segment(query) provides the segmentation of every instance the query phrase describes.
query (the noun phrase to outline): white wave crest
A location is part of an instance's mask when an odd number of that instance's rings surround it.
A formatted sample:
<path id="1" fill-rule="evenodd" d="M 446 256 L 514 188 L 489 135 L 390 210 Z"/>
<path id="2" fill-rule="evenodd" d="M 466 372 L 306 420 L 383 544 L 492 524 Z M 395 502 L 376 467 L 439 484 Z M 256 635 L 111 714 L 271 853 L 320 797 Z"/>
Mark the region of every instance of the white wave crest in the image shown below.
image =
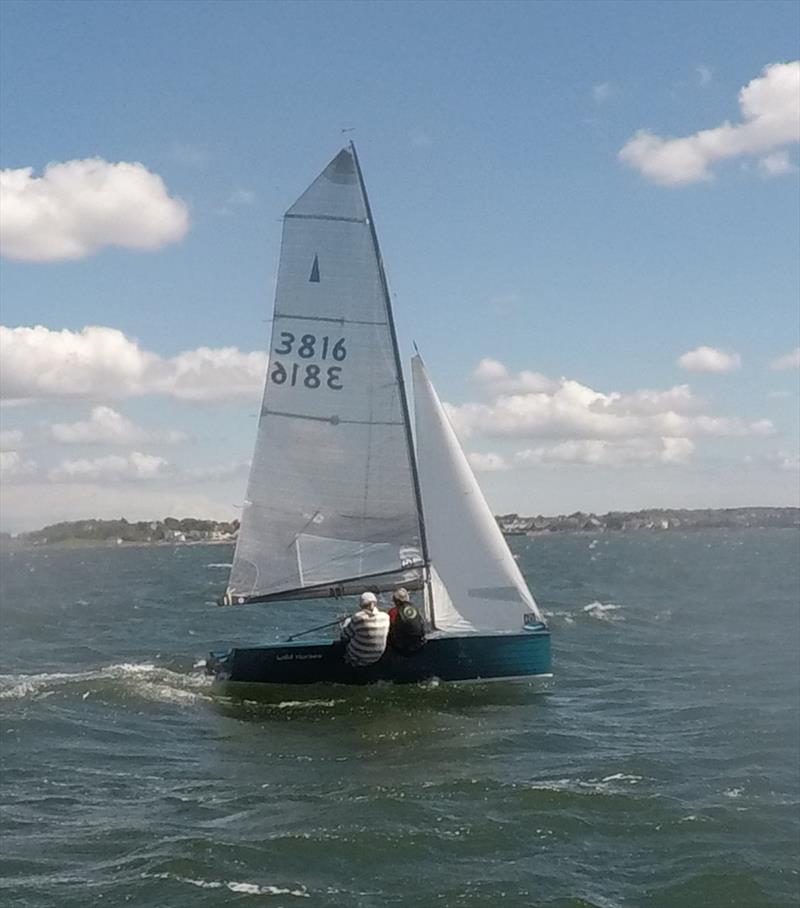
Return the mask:
<path id="1" fill-rule="evenodd" d="M 744 791 L 744 788 L 730 788 L 723 791 L 723 796 L 734 799 L 741 797 Z"/>
<path id="2" fill-rule="evenodd" d="M 574 624 L 574 618 L 572 612 L 565 610 L 547 610 L 543 610 L 543 614 L 546 619 L 558 618 L 563 620 L 566 624 Z"/>
<path id="3" fill-rule="evenodd" d="M 605 604 L 598 601 L 594 601 L 583 607 L 577 612 L 570 609 L 557 609 L 543 610 L 544 618 L 551 619 L 556 618 L 567 624 L 574 624 L 577 617 L 584 615 L 589 618 L 604 621 L 625 621 L 624 616 L 619 613 L 623 606 L 611 603 Z"/>
<path id="4" fill-rule="evenodd" d="M 249 706 L 254 706 L 260 709 L 297 710 L 321 708 L 328 709 L 332 708 L 340 704 L 347 703 L 345 699 L 334 699 L 324 700 L 320 699 L 298 700 L 291 700 L 275 702 L 259 699 L 244 699 L 241 702 Z"/>
<path id="5" fill-rule="evenodd" d="M 342 700 L 329 699 L 331 700 L 287 701 L 283 701 L 277 704 L 277 708 L 284 709 L 308 708 L 321 707 L 330 708 L 340 703 L 347 702 Z"/>
<path id="6" fill-rule="evenodd" d="M 218 889 L 227 888 L 229 891 L 249 895 L 290 896 L 301 898 L 310 898 L 309 894 L 304 886 L 294 889 L 269 885 L 261 885 L 252 883 L 232 881 L 208 881 L 201 879 L 193 879 L 167 873 L 145 873 L 140 874 L 142 878 L 170 880 L 195 886 L 204 889 Z"/>
<path id="7" fill-rule="evenodd" d="M 607 621 L 625 621 L 624 617 L 616 613 L 623 607 L 616 604 L 610 603 L 605 604 L 598 601 L 595 601 L 583 607 L 583 612 L 598 620 Z"/>
<path id="8" fill-rule="evenodd" d="M 620 783 L 628 785 L 635 785 L 644 780 L 642 776 L 623 773 L 616 773 L 600 778 L 595 777 L 586 779 L 576 778 L 569 778 L 542 780 L 526 783 L 524 787 L 533 790 L 539 790 L 575 793 L 589 791 L 595 794 L 613 794 L 621 789 L 610 783 Z"/>

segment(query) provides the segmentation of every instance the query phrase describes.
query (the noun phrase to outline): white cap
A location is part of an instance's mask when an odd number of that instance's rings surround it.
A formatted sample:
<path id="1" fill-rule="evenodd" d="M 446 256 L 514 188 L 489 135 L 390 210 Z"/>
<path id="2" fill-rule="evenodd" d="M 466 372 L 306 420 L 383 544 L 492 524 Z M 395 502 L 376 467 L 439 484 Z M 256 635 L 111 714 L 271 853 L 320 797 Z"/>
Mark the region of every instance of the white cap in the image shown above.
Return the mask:
<path id="1" fill-rule="evenodd" d="M 367 591 L 362 594 L 360 598 L 360 602 L 362 606 L 377 605 L 377 598 L 375 594 L 371 592 Z"/>

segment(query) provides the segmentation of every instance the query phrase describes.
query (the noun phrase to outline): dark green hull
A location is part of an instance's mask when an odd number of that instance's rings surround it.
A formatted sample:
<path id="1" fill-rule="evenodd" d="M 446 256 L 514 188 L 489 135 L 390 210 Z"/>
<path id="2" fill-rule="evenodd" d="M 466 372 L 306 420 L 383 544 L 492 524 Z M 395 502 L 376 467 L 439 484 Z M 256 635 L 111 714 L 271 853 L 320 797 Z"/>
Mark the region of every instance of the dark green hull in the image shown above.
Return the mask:
<path id="1" fill-rule="evenodd" d="M 403 684 L 424 682 L 436 679 L 443 681 L 480 681 L 551 676 L 550 633 L 543 625 L 515 634 L 473 635 L 430 638 L 419 652 L 404 657 L 388 649 L 379 661 L 367 667 L 355 668 L 345 663 L 343 643 L 337 642 L 294 642 L 247 648 L 235 648 L 225 653 L 211 653 L 207 663 L 207 672 L 222 682 L 289 684 L 309 684 L 326 683 L 358 685 L 386 682 Z"/>

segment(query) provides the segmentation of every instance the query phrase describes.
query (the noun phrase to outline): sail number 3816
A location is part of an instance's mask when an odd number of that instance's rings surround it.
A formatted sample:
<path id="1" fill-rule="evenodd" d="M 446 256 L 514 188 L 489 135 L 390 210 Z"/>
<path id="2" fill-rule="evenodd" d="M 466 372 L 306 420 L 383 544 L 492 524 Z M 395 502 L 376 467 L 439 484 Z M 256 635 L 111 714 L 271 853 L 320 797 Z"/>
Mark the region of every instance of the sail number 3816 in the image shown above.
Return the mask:
<path id="1" fill-rule="evenodd" d="M 323 386 L 336 391 L 343 389 L 341 381 L 342 366 L 322 367 L 313 363 L 306 364 L 294 363 L 288 368 L 280 361 L 276 361 L 270 372 L 270 380 L 278 385 L 287 383 L 291 386 L 301 385 L 310 389 L 316 389 Z M 328 336 L 318 338 L 310 333 L 297 338 L 292 332 L 281 332 L 279 344 L 274 348 L 274 353 L 281 356 L 295 355 L 305 360 L 314 359 L 344 361 L 348 355 L 344 338 L 334 340 Z"/>

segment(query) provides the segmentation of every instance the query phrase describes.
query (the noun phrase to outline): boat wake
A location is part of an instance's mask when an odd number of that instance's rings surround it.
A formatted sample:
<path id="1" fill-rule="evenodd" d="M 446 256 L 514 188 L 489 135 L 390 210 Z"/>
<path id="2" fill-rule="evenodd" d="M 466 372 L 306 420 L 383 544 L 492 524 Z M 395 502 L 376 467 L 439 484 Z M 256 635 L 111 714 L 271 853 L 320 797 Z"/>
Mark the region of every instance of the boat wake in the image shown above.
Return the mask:
<path id="1" fill-rule="evenodd" d="M 53 697 L 75 700 L 105 702 L 124 702 L 133 699 L 159 703 L 191 705 L 202 703 L 212 704 L 219 708 L 232 710 L 243 718 L 252 713 L 290 716 L 353 706 L 347 697 L 330 697 L 330 688 L 314 688 L 302 689 L 303 698 L 298 698 L 298 689 L 257 685 L 243 685 L 237 696 L 214 689 L 213 679 L 204 672 L 205 660 L 197 660 L 190 671 L 181 672 L 150 662 L 113 664 L 86 671 L 27 674 L 0 674 L 0 703 L 43 701 Z M 355 706 L 359 706 L 365 695 L 359 690 Z"/>
<path id="2" fill-rule="evenodd" d="M 79 695 L 82 700 L 93 698 L 102 700 L 134 697 L 152 701 L 172 703 L 193 703 L 204 700 L 211 700 L 211 679 L 196 670 L 185 674 L 151 663 L 119 663 L 81 672 L 63 672 L 28 674 L 0 674 L 0 701 L 31 701 L 42 700 L 58 695 L 69 697 Z"/>

